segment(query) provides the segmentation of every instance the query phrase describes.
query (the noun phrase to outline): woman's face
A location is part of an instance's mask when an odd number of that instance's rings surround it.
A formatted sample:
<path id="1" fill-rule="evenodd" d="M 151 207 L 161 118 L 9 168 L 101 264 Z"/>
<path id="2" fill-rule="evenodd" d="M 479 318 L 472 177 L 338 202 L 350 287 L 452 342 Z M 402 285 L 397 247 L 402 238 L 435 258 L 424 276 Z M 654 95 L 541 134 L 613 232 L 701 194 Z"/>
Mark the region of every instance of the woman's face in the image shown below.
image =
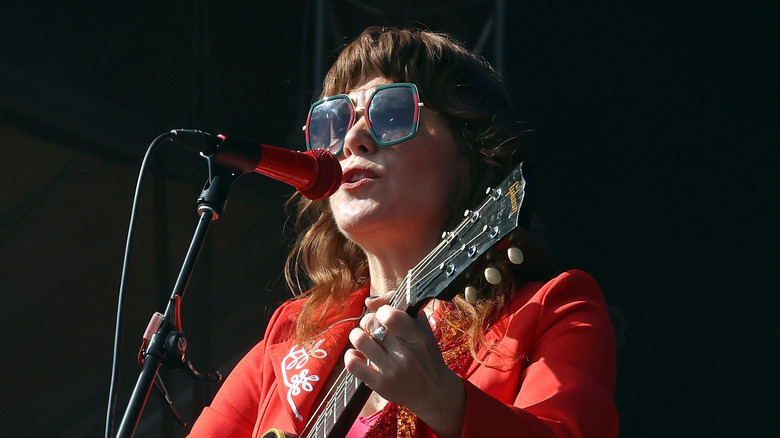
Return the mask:
<path id="1" fill-rule="evenodd" d="M 438 242 L 445 223 L 451 214 L 452 202 L 458 190 L 463 190 L 468 177 L 468 163 L 459 151 L 455 140 L 445 120 L 433 111 L 422 107 L 419 128 L 414 138 L 391 146 L 380 147 L 374 141 L 366 125 L 363 112 L 358 113 L 355 123 L 347 133 L 343 150 L 339 158 L 344 174 L 342 185 L 329 200 L 337 226 L 345 235 L 369 252 L 386 248 L 422 247 L 428 250 Z M 376 87 L 390 83 L 385 77 L 377 76 L 347 93 L 357 109 L 363 107 Z"/>

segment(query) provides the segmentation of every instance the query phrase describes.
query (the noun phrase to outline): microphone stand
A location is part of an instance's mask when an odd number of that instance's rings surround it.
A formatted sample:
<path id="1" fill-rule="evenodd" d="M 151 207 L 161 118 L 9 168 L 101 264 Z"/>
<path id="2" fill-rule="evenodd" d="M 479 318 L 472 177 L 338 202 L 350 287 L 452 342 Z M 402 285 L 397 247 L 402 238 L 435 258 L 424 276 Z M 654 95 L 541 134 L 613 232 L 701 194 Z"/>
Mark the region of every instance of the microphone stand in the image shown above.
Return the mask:
<path id="1" fill-rule="evenodd" d="M 160 366 L 165 363 L 175 368 L 181 367 L 192 377 L 204 382 L 211 383 L 219 382 L 222 377 L 218 371 L 213 371 L 204 376 L 196 370 L 186 358 L 186 339 L 182 333 L 180 313 L 180 304 L 192 274 L 211 222 L 217 219 L 224 209 L 227 201 L 230 186 L 242 173 L 230 168 L 216 165 L 210 155 L 204 155 L 209 164 L 209 177 L 198 200 L 198 210 L 200 218 L 161 322 L 143 352 L 143 365 L 118 431 L 116 438 L 133 437 L 153 384 L 169 399 L 158 373 Z M 172 408 L 174 415 L 178 417 L 178 413 Z"/>

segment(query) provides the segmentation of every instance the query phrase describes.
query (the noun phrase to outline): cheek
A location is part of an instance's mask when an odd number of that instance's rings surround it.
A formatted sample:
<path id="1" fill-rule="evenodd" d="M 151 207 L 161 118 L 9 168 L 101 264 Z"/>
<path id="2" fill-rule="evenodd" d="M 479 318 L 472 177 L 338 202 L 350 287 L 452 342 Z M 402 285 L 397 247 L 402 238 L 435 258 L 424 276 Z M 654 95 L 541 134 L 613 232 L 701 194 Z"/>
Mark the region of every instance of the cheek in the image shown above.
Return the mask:
<path id="1" fill-rule="evenodd" d="M 342 215 L 344 205 L 343 198 L 342 194 L 338 191 L 328 199 L 328 201 L 330 206 L 331 214 L 333 218 L 338 225 L 339 220 Z"/>
<path id="2" fill-rule="evenodd" d="M 458 183 L 468 176 L 468 166 L 466 158 L 462 155 L 455 143 L 448 135 L 444 139 L 440 139 L 420 146 L 420 155 L 411 160 L 414 163 L 412 171 L 423 175 L 435 180 L 438 186 L 445 188 L 450 188 L 456 181 Z"/>
<path id="3" fill-rule="evenodd" d="M 338 228 L 343 232 L 353 230 L 355 226 L 361 223 L 376 214 L 382 202 L 374 197 L 355 198 L 341 192 L 338 192 L 329 198 L 330 207 L 333 219 Z"/>
<path id="4" fill-rule="evenodd" d="M 436 119 L 425 124 L 423 131 L 423 135 L 419 138 L 420 142 L 415 149 L 420 155 L 415 162 L 419 163 L 427 163 L 441 173 L 451 173 L 453 177 L 457 177 L 457 174 L 467 169 L 466 159 L 459 147 L 451 130 L 440 119 Z"/>
<path id="5" fill-rule="evenodd" d="M 416 192 L 421 201 L 431 202 L 439 206 L 443 210 L 451 209 L 455 200 L 459 199 L 459 193 L 463 190 L 468 177 L 468 166 L 466 161 L 453 147 L 446 149 L 433 148 L 424 156 L 419 156 L 409 162 L 415 163 L 408 166 L 405 173 L 408 183 L 408 187 L 413 197 Z"/>

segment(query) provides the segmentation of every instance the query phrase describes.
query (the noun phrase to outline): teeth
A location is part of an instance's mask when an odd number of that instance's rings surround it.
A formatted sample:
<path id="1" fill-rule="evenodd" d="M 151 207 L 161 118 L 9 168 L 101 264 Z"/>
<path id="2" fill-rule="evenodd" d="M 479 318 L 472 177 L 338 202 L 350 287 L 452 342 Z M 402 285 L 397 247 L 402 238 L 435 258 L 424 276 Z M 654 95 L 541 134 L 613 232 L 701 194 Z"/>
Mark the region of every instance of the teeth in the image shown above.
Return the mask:
<path id="1" fill-rule="evenodd" d="M 367 175 L 363 174 L 354 174 L 349 177 L 348 182 L 353 183 L 367 177 Z"/>

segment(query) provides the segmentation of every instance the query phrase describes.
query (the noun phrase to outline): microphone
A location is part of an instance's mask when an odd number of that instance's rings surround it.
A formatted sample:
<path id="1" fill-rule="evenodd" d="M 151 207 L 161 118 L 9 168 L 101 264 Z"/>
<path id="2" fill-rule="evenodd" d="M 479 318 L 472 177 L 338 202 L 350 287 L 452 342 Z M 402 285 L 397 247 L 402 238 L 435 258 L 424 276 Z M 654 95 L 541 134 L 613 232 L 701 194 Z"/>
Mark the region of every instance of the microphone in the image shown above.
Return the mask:
<path id="1" fill-rule="evenodd" d="M 189 149 L 207 156 L 211 156 L 216 163 L 244 173 L 259 173 L 291 185 L 305 197 L 312 200 L 324 199 L 335 193 L 342 181 L 342 170 L 337 158 L 325 148 L 302 152 L 261 144 L 251 141 L 223 135 L 214 135 L 191 129 L 175 129 L 170 132 Z"/>

